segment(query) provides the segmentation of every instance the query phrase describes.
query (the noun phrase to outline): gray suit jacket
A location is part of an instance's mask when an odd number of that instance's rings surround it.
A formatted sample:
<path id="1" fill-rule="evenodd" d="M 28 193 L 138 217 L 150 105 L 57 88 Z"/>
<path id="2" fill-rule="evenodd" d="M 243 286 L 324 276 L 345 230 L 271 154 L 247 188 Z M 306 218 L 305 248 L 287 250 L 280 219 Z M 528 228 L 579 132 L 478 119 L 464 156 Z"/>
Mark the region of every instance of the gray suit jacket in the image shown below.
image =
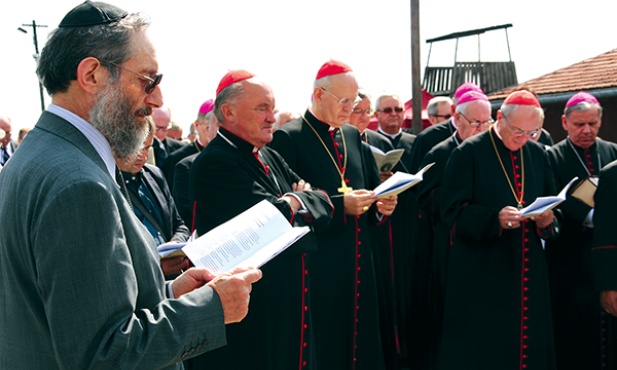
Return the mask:
<path id="1" fill-rule="evenodd" d="M 165 299 L 165 284 L 152 238 L 136 218 L 96 152 L 87 139 L 71 124 L 48 112 L 44 113 L 0 175 L 0 322 L 0 369 L 141 369 L 182 368 L 181 360 L 218 347 L 225 344 L 225 329 L 220 297 L 209 287 L 202 287 L 178 299 Z"/>

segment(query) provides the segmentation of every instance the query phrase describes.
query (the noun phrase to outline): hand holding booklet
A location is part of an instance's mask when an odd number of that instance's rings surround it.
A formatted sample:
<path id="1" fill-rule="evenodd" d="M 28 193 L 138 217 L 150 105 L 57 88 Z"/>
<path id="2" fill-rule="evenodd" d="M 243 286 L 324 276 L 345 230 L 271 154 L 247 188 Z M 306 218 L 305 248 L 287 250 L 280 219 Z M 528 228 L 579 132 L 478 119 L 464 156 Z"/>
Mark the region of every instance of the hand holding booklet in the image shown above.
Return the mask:
<path id="1" fill-rule="evenodd" d="M 310 231 L 309 227 L 293 227 L 278 209 L 267 200 L 263 200 L 249 209 L 215 228 L 196 239 L 187 243 L 182 250 L 195 266 L 207 268 L 214 274 L 220 274 L 231 270 L 236 267 L 250 267 L 259 268 L 290 246 Z"/>
<path id="2" fill-rule="evenodd" d="M 434 162 L 427 165 L 414 175 L 399 171 L 395 173 L 387 180 L 382 183 L 373 190 L 375 193 L 374 198 L 386 198 L 393 195 L 396 195 L 412 187 L 422 181 L 424 172 L 434 165 Z"/>
<path id="3" fill-rule="evenodd" d="M 575 177 L 571 180 L 570 180 L 557 196 L 538 197 L 533 203 L 526 207 L 521 210 L 521 217 L 527 218 L 539 215 L 547 211 L 552 209 L 564 201 L 565 201 L 567 192 L 570 187 L 579 177 Z"/>
<path id="4" fill-rule="evenodd" d="M 371 145 L 370 144 L 370 148 L 375 160 L 377 167 L 380 172 L 386 171 L 390 171 L 398 162 L 404 153 L 405 151 L 403 148 L 391 150 L 385 153 L 380 149 Z"/>

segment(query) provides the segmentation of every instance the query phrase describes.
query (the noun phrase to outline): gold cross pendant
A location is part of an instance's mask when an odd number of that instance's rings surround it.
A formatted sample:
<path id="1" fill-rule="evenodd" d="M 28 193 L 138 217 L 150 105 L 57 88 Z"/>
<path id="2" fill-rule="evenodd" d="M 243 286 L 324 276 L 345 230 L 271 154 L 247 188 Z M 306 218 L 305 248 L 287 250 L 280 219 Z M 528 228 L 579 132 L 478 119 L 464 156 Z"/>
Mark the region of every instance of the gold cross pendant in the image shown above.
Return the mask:
<path id="1" fill-rule="evenodd" d="M 341 187 L 336 190 L 340 193 L 345 194 L 346 194 L 352 191 L 353 190 L 352 188 L 347 186 L 344 180 L 342 180 L 341 183 Z"/>

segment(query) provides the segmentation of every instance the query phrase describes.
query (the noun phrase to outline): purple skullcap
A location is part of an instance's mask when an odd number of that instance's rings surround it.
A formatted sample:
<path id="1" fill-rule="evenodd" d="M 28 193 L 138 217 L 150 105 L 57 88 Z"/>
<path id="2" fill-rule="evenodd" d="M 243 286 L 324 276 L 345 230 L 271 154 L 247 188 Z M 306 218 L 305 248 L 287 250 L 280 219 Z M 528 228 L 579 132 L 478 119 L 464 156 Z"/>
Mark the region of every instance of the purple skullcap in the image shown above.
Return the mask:
<path id="1" fill-rule="evenodd" d="M 200 115 L 204 115 L 212 111 L 214 107 L 214 101 L 213 99 L 209 99 L 203 103 L 200 107 L 198 114 Z"/>
<path id="2" fill-rule="evenodd" d="M 457 103 L 458 105 L 469 102 L 478 100 L 489 101 L 486 95 L 480 92 L 474 90 L 470 90 L 462 95 L 459 99 Z"/>
<path id="3" fill-rule="evenodd" d="M 458 87 L 454 94 L 453 98 L 457 100 L 464 94 L 469 91 L 474 91 L 478 92 L 483 93 L 483 91 L 479 86 L 474 83 L 470 82 L 466 82 Z"/>
<path id="4" fill-rule="evenodd" d="M 597 98 L 590 94 L 581 90 L 581 91 L 572 96 L 567 102 L 565 108 L 568 108 L 583 102 L 587 102 L 593 104 L 598 104 L 599 106 L 599 100 L 598 102 Z"/>

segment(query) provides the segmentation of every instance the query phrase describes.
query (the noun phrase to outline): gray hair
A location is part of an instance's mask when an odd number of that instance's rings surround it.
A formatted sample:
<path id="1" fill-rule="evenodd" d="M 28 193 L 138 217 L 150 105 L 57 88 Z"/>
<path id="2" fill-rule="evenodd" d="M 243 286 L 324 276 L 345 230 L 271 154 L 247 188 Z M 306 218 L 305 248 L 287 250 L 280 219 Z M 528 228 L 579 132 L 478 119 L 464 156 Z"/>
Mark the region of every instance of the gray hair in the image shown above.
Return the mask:
<path id="1" fill-rule="evenodd" d="M 118 78 L 117 68 L 114 64 L 120 65 L 131 55 L 130 42 L 131 38 L 134 34 L 142 31 L 150 25 L 150 19 L 141 13 L 133 13 L 117 22 L 87 27 L 61 27 L 52 31 L 46 44 L 41 52 L 36 73 L 50 96 L 57 92 L 66 92 L 71 82 L 77 78 L 76 74 L 79 63 L 86 58 L 91 57 L 97 58 L 102 64 L 108 68 L 112 78 Z"/>
<path id="2" fill-rule="evenodd" d="M 528 107 L 530 106 L 526 106 L 517 104 L 506 104 L 501 106 L 500 110 L 501 110 L 503 116 L 509 117 L 513 112 L 521 107 Z M 539 117 L 539 122 L 542 123 L 545 117 L 544 110 L 540 107 L 533 107 L 538 111 Z"/>
<path id="3" fill-rule="evenodd" d="M 404 103 L 400 97 L 396 94 L 392 93 L 386 93 L 377 97 L 374 104 L 374 110 L 376 111 L 379 109 L 380 103 L 382 99 L 388 97 L 392 97 L 398 99 L 404 106 Z"/>
<path id="4" fill-rule="evenodd" d="M 427 107 L 427 114 L 430 116 L 434 116 L 438 114 L 438 107 L 440 104 L 447 103 L 450 107 L 453 103 L 453 102 L 451 98 L 446 96 L 436 96 L 429 100 Z"/>
<path id="5" fill-rule="evenodd" d="M 467 110 L 472 102 L 475 102 L 473 101 L 469 101 L 464 103 L 463 103 L 456 106 L 455 108 L 455 112 L 460 113 L 467 114 Z M 488 108 L 490 113 L 491 109 L 491 105 L 489 101 L 483 100 L 476 100 L 483 102 Z"/>
<path id="6" fill-rule="evenodd" d="M 222 104 L 227 104 L 234 105 L 237 101 L 240 96 L 244 93 L 244 89 L 241 81 L 229 85 L 225 88 L 216 96 L 214 106 L 214 114 L 220 125 L 223 126 L 225 122 L 225 118 L 221 110 Z"/>
<path id="7" fill-rule="evenodd" d="M 600 104 L 583 101 L 577 104 L 571 106 L 564 109 L 564 114 L 568 119 L 570 114 L 571 113 L 575 111 L 585 111 L 591 109 L 595 107 L 598 111 L 598 115 L 601 115 L 603 110 L 602 106 Z"/>

